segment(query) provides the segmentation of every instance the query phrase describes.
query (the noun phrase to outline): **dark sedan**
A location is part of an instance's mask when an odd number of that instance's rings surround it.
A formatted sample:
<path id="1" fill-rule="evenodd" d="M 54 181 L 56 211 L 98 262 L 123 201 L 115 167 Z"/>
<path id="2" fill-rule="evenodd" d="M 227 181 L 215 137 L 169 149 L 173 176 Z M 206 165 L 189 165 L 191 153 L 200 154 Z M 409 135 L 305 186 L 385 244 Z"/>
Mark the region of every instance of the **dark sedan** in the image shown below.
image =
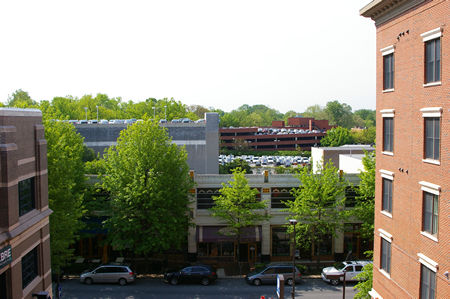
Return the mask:
<path id="1" fill-rule="evenodd" d="M 217 275 L 214 269 L 208 266 L 190 266 L 182 269 L 182 270 L 174 272 L 169 272 L 164 275 L 164 281 L 169 283 L 173 285 L 176 285 L 180 283 L 200 283 L 203 285 L 208 285 L 213 282 L 217 279 Z"/>

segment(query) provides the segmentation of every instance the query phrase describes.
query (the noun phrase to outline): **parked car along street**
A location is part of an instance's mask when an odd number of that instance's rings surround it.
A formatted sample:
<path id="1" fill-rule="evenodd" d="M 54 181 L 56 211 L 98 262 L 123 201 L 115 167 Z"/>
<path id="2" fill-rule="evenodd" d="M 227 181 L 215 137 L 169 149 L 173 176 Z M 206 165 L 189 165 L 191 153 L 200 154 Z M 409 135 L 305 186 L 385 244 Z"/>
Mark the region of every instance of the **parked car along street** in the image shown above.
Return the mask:
<path id="1" fill-rule="evenodd" d="M 118 265 L 104 265 L 98 267 L 92 271 L 88 272 L 85 272 L 80 275 L 80 282 L 88 284 L 97 283 L 118 283 L 122 286 L 135 281 L 136 275 L 128 266 Z"/>
<path id="2" fill-rule="evenodd" d="M 203 285 L 208 285 L 212 282 L 214 282 L 217 278 L 216 270 L 209 266 L 205 265 L 200 265 L 196 266 L 192 266 L 186 267 L 178 271 L 165 273 L 164 277 L 164 281 L 169 283 L 172 285 L 176 285 L 180 283 L 200 283 Z"/>
<path id="3" fill-rule="evenodd" d="M 327 267 L 322 270 L 321 276 L 323 280 L 334 285 L 338 285 L 343 279 L 343 275 L 345 271 L 345 277 L 346 281 L 356 281 L 355 276 L 362 272 L 362 268 L 366 265 L 373 262 L 369 261 L 347 261 L 338 264 L 333 267 Z M 336 278 L 340 276 L 340 279 Z"/>
<path id="4" fill-rule="evenodd" d="M 245 277 L 246 282 L 254 285 L 258 286 L 262 284 L 275 284 L 277 281 L 277 274 L 283 274 L 285 281 L 286 285 L 293 285 L 293 265 L 269 265 L 264 267 L 263 267 L 251 272 L 247 275 Z M 295 267 L 295 282 L 297 283 L 301 282 L 301 274 L 297 267 Z"/>

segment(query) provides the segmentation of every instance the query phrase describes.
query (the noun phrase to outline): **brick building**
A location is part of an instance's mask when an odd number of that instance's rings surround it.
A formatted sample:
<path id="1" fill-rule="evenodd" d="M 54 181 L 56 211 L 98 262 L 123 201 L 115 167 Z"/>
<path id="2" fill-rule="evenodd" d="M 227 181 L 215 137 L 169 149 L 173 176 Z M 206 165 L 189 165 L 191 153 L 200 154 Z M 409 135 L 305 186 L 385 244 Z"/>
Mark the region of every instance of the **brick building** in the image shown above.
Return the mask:
<path id="1" fill-rule="evenodd" d="M 370 293 L 373 298 L 450 298 L 449 272 L 450 268 L 450 199 L 450 149 L 450 41 L 447 31 L 450 24 L 450 2 L 443 0 L 374 0 L 360 10 L 360 14 L 375 21 L 377 33 L 377 84 L 377 140 L 381 141 L 377 147 L 374 255 L 373 289 Z"/>
<path id="2" fill-rule="evenodd" d="M 48 204 L 47 169 L 47 151 L 41 111 L 33 109 L 18 109 L 0 108 L 0 298 L 12 299 L 25 298 L 32 298 L 32 294 L 45 290 L 51 294 L 51 275 L 49 221 L 50 210 Z"/>

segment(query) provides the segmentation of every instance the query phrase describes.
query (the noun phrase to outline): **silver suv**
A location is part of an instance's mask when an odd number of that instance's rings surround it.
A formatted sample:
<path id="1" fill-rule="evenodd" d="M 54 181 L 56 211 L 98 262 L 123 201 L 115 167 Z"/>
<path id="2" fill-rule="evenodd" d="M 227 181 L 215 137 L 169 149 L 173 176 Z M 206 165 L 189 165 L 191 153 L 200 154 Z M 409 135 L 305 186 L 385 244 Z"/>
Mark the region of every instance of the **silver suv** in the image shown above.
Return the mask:
<path id="1" fill-rule="evenodd" d="M 345 261 L 337 264 L 333 267 L 328 267 L 324 268 L 321 274 L 322 280 L 329 283 L 333 285 L 338 285 L 343 280 L 343 276 L 345 272 L 345 277 L 346 281 L 355 281 L 358 279 L 354 277 L 362 272 L 363 267 L 368 264 L 373 262 L 369 261 Z"/>
<path id="2" fill-rule="evenodd" d="M 80 275 L 80 282 L 88 284 L 97 283 L 118 283 L 122 286 L 135 281 L 136 277 L 135 273 L 127 266 L 117 265 L 105 265 L 97 267 L 94 271 L 86 272 Z"/>

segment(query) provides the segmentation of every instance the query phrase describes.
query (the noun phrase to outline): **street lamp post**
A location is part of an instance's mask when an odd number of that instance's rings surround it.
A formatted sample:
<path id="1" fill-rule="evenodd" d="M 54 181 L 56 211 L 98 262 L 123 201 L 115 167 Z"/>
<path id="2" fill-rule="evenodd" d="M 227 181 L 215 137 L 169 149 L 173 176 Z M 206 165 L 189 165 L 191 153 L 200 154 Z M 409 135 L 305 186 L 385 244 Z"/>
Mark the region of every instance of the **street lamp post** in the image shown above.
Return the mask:
<path id="1" fill-rule="evenodd" d="M 84 107 L 86 116 L 86 122 L 88 119 L 87 112 L 88 108 L 89 107 Z"/>
<path id="2" fill-rule="evenodd" d="M 166 113 L 167 105 L 164 106 L 164 111 L 165 115 L 164 119 L 167 120 L 167 115 L 166 117 L 167 114 Z"/>
<path id="3" fill-rule="evenodd" d="M 297 220 L 295 219 L 290 219 L 289 221 L 290 225 L 293 225 L 294 229 L 294 239 L 293 258 L 293 266 L 292 285 L 292 299 L 295 299 L 295 280 L 296 268 L 295 264 L 296 246 L 296 228 Z"/>
<path id="4" fill-rule="evenodd" d="M 97 123 L 99 119 L 99 106 L 98 105 L 96 106 L 97 112 Z"/>

